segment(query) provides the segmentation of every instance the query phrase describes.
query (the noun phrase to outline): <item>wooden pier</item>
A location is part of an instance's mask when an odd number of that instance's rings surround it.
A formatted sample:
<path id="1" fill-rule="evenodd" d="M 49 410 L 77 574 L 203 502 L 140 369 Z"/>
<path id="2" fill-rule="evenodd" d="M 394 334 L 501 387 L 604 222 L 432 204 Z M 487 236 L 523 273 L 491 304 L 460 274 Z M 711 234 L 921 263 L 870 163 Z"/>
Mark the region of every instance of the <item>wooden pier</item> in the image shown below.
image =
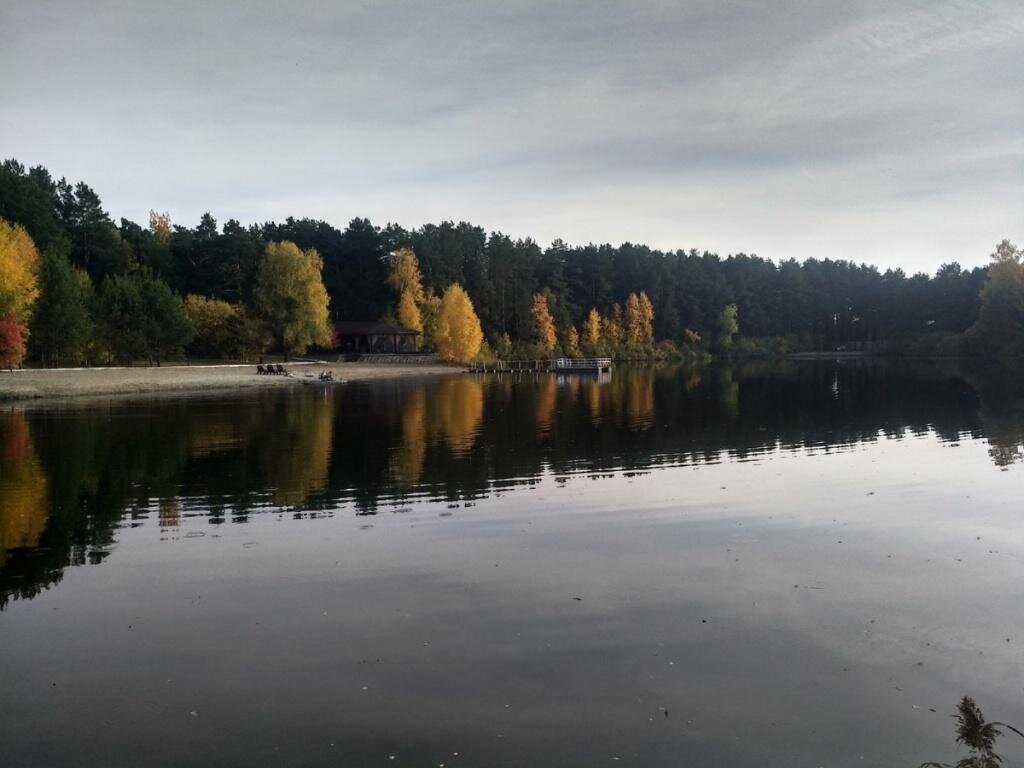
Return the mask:
<path id="1" fill-rule="evenodd" d="M 557 358 L 555 359 L 525 360 L 514 360 L 470 363 L 470 371 L 477 373 L 534 372 L 589 374 L 596 375 L 610 373 L 613 361 L 609 358 Z"/>

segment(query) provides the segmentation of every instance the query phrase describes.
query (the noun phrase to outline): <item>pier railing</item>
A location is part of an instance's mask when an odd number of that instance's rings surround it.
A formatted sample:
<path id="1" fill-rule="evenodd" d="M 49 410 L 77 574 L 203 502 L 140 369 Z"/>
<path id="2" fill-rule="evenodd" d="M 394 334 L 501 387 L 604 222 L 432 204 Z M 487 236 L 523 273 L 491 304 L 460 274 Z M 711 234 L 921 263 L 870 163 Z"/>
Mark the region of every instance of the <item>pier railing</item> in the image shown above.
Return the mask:
<path id="1" fill-rule="evenodd" d="M 611 358 L 558 358 L 553 361 L 555 370 L 592 370 L 599 371 L 611 369 L 612 362 Z"/>
<path id="2" fill-rule="evenodd" d="M 502 360 L 486 362 L 475 362 L 470 364 L 470 371 L 475 372 L 485 373 L 498 372 L 593 372 L 598 373 L 610 371 L 612 363 L 611 358 L 558 358 L 556 359 L 521 360 Z"/>

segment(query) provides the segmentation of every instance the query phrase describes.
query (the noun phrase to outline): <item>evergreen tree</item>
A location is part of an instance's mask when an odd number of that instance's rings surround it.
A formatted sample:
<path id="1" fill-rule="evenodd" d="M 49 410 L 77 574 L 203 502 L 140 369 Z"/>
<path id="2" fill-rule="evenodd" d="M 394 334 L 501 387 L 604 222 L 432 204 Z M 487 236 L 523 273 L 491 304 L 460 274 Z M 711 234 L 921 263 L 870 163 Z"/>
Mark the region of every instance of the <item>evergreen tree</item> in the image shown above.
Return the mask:
<path id="1" fill-rule="evenodd" d="M 39 274 L 40 293 L 31 322 L 30 348 L 34 357 L 38 357 L 44 364 L 60 364 L 64 362 L 81 362 L 86 355 L 92 335 L 92 320 L 89 313 L 88 298 L 83 288 L 83 281 L 75 275 L 66 255 L 69 249 L 67 242 L 58 240 L 43 252 Z"/>

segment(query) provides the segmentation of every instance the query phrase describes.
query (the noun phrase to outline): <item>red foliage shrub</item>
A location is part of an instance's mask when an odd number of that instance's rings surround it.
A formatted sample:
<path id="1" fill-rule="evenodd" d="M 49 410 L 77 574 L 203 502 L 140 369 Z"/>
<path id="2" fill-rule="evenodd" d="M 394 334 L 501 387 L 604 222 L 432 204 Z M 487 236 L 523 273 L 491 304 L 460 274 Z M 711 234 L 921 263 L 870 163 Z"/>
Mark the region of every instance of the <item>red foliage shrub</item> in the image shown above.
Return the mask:
<path id="1" fill-rule="evenodd" d="M 26 356 L 26 348 L 27 328 L 17 321 L 13 313 L 0 320 L 0 368 L 12 369 L 19 366 Z"/>

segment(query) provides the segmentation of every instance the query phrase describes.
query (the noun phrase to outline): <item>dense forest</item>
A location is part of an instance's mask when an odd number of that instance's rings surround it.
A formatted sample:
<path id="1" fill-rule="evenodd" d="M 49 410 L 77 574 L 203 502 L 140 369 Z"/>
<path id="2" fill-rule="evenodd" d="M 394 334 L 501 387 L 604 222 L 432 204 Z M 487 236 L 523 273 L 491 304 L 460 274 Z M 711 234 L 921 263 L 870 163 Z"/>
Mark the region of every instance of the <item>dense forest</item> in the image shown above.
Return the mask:
<path id="1" fill-rule="evenodd" d="M 676 344 L 728 342 L 739 332 L 739 349 L 822 350 L 868 342 L 961 353 L 963 341 L 949 342 L 985 318 L 981 300 L 992 268 L 963 269 L 958 263 L 945 264 L 932 276 L 826 258 L 777 262 L 743 253 L 726 256 L 692 250 L 658 251 L 639 244 L 569 245 L 558 239 L 545 248 L 532 239 L 517 239 L 464 222 L 442 222 L 410 230 L 354 217 L 343 231 L 323 221 L 302 218 L 248 225 L 204 214 L 196 226 L 185 226 L 155 212 L 145 224 L 110 218 L 96 192 L 86 184 L 55 180 L 47 170 L 7 160 L 0 169 L 0 218 L 26 234 L 39 253 L 34 308 L 20 340 L 31 358 L 44 362 L 96 356 L 125 360 L 167 357 L 185 350 L 192 355 L 246 357 L 270 349 L 300 349 L 330 342 L 325 319 L 314 319 L 297 332 L 284 321 L 273 327 L 274 308 L 309 299 L 323 282 L 331 319 L 368 320 L 399 317 L 401 293 L 393 275 L 393 254 L 407 249 L 414 253 L 424 291 L 438 296 L 453 284 L 464 288 L 490 349 L 512 353 L 509 344 L 538 342 L 538 296 L 558 334 L 550 351 L 565 351 L 596 322 L 613 320 L 635 298 L 646 303 L 652 339 Z M 1024 279 L 1019 251 L 1004 241 L 993 264 L 1003 264 L 1003 284 L 987 291 L 997 306 L 986 314 L 1005 338 L 993 348 L 1019 352 L 1024 306 Z M 0 343 L 16 344 L 17 297 L 5 299 L 0 285 Z M 10 264 L 24 251 L 10 227 L 0 243 Z M 292 280 L 310 284 L 293 296 L 269 295 Z M 269 272 L 269 245 L 290 251 L 277 253 L 279 273 Z M 227 338 L 217 343 L 215 331 L 200 332 L 205 322 Z"/>

